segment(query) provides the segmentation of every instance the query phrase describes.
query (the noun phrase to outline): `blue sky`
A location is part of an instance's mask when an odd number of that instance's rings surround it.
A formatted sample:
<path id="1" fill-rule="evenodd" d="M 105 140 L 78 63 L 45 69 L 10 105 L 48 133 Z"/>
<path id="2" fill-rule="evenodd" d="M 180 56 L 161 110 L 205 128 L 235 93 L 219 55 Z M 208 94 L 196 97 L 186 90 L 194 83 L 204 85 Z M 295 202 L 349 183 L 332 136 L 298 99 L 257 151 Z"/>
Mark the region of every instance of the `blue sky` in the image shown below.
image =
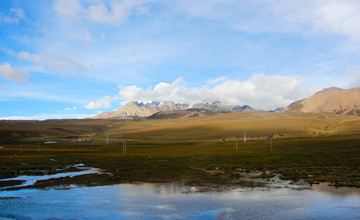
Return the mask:
<path id="1" fill-rule="evenodd" d="M 155 101 L 171 101 L 189 103 L 221 101 L 225 105 L 249 105 L 258 109 L 270 110 L 309 96 L 315 92 L 326 87 L 335 86 L 346 88 L 360 87 L 360 2 L 356 0 L 295 0 L 291 1 L 275 0 L 240 1 L 234 0 L 182 0 L 176 1 L 152 0 L 50 0 L 24 1 L 20 0 L 3 0 L 0 4 L 0 119 L 13 119 L 81 118 L 90 116 L 102 111 L 112 111 L 132 100 L 148 102 Z"/>

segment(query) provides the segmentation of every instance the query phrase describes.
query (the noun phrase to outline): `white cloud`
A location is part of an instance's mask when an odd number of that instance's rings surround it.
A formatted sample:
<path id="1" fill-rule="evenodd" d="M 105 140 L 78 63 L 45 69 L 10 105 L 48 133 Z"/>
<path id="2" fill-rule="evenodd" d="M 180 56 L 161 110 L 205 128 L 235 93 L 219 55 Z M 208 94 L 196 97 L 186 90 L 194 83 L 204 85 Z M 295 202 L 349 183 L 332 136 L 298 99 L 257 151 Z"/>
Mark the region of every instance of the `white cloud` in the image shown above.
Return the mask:
<path id="1" fill-rule="evenodd" d="M 12 8 L 10 10 L 10 14 L 11 14 L 20 19 L 25 19 L 26 17 L 26 16 L 23 9 L 19 8 L 20 9 Z"/>
<path id="2" fill-rule="evenodd" d="M 287 1 L 271 0 L 249 1 L 239 1 L 231 0 L 223 1 L 213 0 L 211 1 L 193 0 L 174 1 L 167 3 L 190 16 L 220 21 L 242 31 L 251 32 L 289 32 L 300 33 L 305 35 L 314 34 L 333 34 L 342 35 L 357 40 L 360 32 L 360 15 L 358 12 L 360 9 L 360 2 L 357 0 L 297 0 Z"/>
<path id="3" fill-rule="evenodd" d="M 50 71 L 55 71 L 61 69 L 66 69 L 73 68 L 77 70 L 78 71 L 88 71 L 89 69 L 86 65 L 81 62 L 80 62 L 69 57 L 64 56 L 52 57 L 42 54 L 32 54 L 26 51 L 22 51 L 18 53 L 16 53 L 11 50 L 10 49 L 7 53 L 19 59 L 29 61 L 34 63 L 39 64 L 44 67 L 45 70 Z"/>
<path id="4" fill-rule="evenodd" d="M 27 18 L 26 17 L 26 16 L 23 10 L 23 9 L 10 8 L 8 15 L 0 16 L 0 21 L 4 22 L 5 23 L 19 23 L 19 20 Z"/>
<path id="5" fill-rule="evenodd" d="M 23 51 L 22 51 L 18 53 L 14 53 L 14 52 L 10 50 L 8 53 L 13 56 L 17 57 L 19 59 L 25 60 L 36 63 L 40 63 L 44 61 L 44 56 L 40 54 L 30 54 L 29 52 Z"/>
<path id="6" fill-rule="evenodd" d="M 122 1 L 112 1 L 111 5 L 109 10 L 105 5 L 101 4 L 97 5 L 92 5 L 88 7 L 87 11 L 87 15 L 89 19 L 97 23 L 103 23 L 116 24 L 123 23 L 126 19 L 129 16 L 133 13 L 135 12 L 133 10 L 139 11 L 135 10 L 145 2 L 141 0 L 124 0 Z"/>
<path id="7" fill-rule="evenodd" d="M 257 109 L 271 110 L 280 107 L 286 106 L 292 102 L 312 95 L 316 91 L 313 89 L 305 88 L 300 85 L 300 80 L 298 76 L 285 76 L 273 75 L 267 76 L 261 73 L 259 74 L 253 74 L 249 80 L 243 81 L 223 79 L 212 87 L 208 84 L 201 87 L 184 87 L 182 78 L 178 78 L 174 82 L 170 84 L 162 82 L 156 85 L 154 89 L 144 89 L 134 86 L 120 87 L 119 95 L 124 102 L 135 100 L 144 102 L 161 101 L 173 101 L 177 103 L 186 103 L 191 105 L 197 103 L 212 102 L 219 101 L 223 104 L 228 105 L 249 105 Z"/>
<path id="8" fill-rule="evenodd" d="M 31 42 L 31 39 L 25 34 L 19 37 L 17 36 L 13 36 L 12 38 L 17 41 L 21 43 L 22 43 L 26 44 Z"/>
<path id="9" fill-rule="evenodd" d="M 70 108 L 71 107 L 65 108 L 66 111 L 75 110 L 78 108 L 75 106 L 72 107 Z"/>
<path id="10" fill-rule="evenodd" d="M 106 96 L 101 99 L 94 102 L 95 101 L 91 101 L 88 105 L 85 106 L 86 109 L 93 109 L 106 108 L 110 108 L 112 106 L 111 101 L 116 100 L 119 98 L 115 97 Z"/>
<path id="11" fill-rule="evenodd" d="M 325 31 L 343 35 L 348 36 L 352 38 L 357 38 L 360 33 L 360 16 L 358 12 L 360 9 L 360 1 L 346 0 L 336 1 L 326 1 L 323 5 L 319 6 L 318 10 L 316 12 L 316 17 L 320 19 L 314 21 L 314 26 L 319 29 L 321 29 Z"/>
<path id="12" fill-rule="evenodd" d="M 54 3 L 54 8 L 58 15 L 65 19 L 67 19 L 71 20 L 76 19 L 79 13 L 82 9 L 81 4 L 79 0 L 55 0 Z"/>
<path id="13" fill-rule="evenodd" d="M 88 71 L 89 69 L 86 65 L 69 57 L 59 57 L 50 61 L 50 68 L 47 69 L 51 70 L 55 70 L 67 68 L 74 68 L 78 70 L 76 71 Z"/>
<path id="14" fill-rule="evenodd" d="M 212 79 L 208 80 L 207 83 L 208 85 L 212 85 L 217 84 L 224 81 L 228 79 L 227 77 L 218 77 L 220 78 Z"/>
<path id="15" fill-rule="evenodd" d="M 114 25 L 123 23 L 130 16 L 134 14 L 142 14 L 147 13 L 147 8 L 143 5 L 152 1 L 146 0 L 133 0 L 111 1 L 109 5 L 106 4 L 102 1 L 95 1 L 91 3 L 86 7 L 81 4 L 81 1 L 77 0 L 56 0 L 53 6 L 58 15 L 67 20 L 74 20 L 80 17 L 80 18 L 92 21 L 92 22 L 102 24 L 110 24 Z"/>
<path id="16" fill-rule="evenodd" d="M 16 116 L 0 117 L 0 120 L 38 120 L 57 119 L 77 119 L 88 118 L 96 115 L 94 114 L 52 114 L 42 113 L 44 114 L 39 114 L 27 116 Z"/>
<path id="17" fill-rule="evenodd" d="M 6 78 L 17 81 L 18 82 L 27 82 L 28 78 L 29 78 L 29 74 L 26 72 L 22 70 L 11 67 L 9 63 L 4 63 L 6 64 L 0 65 L 0 75 L 1 75 Z"/>
<path id="18" fill-rule="evenodd" d="M 347 72 L 351 74 L 351 76 L 349 82 L 344 85 L 345 88 L 359 88 L 360 86 L 360 71 L 359 67 L 355 66 L 350 66 L 347 68 Z"/>
<path id="19" fill-rule="evenodd" d="M 85 104 L 82 98 L 79 98 L 74 95 L 71 95 L 67 92 L 57 92 L 53 89 L 59 84 L 49 82 L 51 83 L 40 83 L 36 85 L 34 84 L 27 85 L 26 87 L 22 86 L 23 87 L 15 87 L 11 85 L 2 85 L 0 88 L 0 99 L 6 99 L 11 98 L 17 100 L 20 98 L 28 98 L 34 100 L 41 100 L 54 101 L 72 103 L 77 104 L 81 104 L 81 105 Z"/>
<path id="20" fill-rule="evenodd" d="M 89 43 L 90 42 L 93 40 L 91 33 L 89 31 L 85 30 L 86 31 L 76 31 L 68 35 L 68 37 L 70 40 L 74 40 L 76 41 Z"/>

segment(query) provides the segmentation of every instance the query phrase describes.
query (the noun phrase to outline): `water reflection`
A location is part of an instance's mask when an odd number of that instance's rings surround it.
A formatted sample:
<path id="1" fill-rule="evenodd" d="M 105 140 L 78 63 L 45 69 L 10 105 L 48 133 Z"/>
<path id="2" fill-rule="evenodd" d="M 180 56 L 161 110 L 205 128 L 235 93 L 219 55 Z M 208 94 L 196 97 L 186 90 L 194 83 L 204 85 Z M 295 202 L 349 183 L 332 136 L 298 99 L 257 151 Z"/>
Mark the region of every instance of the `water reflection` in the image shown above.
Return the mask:
<path id="1" fill-rule="evenodd" d="M 190 187 L 182 185 L 183 184 L 177 183 L 172 183 L 170 184 L 156 184 L 154 188 L 154 193 L 157 194 L 178 194 L 190 189 Z"/>
<path id="2" fill-rule="evenodd" d="M 149 184 L 145 183 L 137 184 L 122 184 L 123 188 L 126 188 L 126 192 L 122 191 L 120 193 L 124 193 L 129 196 L 136 195 L 140 193 L 143 194 L 149 194 L 149 193 L 153 194 L 164 195 L 168 195 L 181 194 L 194 191 L 196 187 L 194 187 L 186 186 L 178 182 L 173 182 L 175 183 L 157 184 Z"/>
<path id="3" fill-rule="evenodd" d="M 360 218 L 360 193 L 342 194 L 324 192 L 317 190 L 298 190 L 287 188 L 277 188 L 273 189 L 263 188 L 239 188 L 224 192 L 218 192 L 198 193 L 196 188 L 182 185 L 178 183 L 170 184 L 128 184 L 108 186 L 75 188 L 71 190 L 38 190 L 0 191 L 0 197 L 21 197 L 21 199 L 0 200 L 0 218 L 5 217 L 43 219 L 55 217 L 63 219 L 148 219 L 270 219 L 307 219 L 311 218 L 342 219 Z"/>

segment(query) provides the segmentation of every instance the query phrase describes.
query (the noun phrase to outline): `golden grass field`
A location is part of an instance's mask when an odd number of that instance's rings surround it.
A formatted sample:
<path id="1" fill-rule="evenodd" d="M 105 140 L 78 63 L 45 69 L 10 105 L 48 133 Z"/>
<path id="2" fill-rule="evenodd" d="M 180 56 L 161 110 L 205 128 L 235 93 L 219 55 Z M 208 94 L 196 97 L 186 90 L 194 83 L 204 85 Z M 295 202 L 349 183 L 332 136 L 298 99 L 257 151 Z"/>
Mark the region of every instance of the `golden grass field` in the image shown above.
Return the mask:
<path id="1" fill-rule="evenodd" d="M 267 138 L 271 132 L 274 134 L 274 138 L 283 137 L 310 136 L 317 136 L 335 134 L 351 134 L 360 132 L 360 118 L 353 116 L 342 116 L 327 114 L 281 113 L 257 112 L 243 112 L 241 113 L 231 113 L 214 115 L 195 118 L 185 118 L 171 119 L 118 122 L 109 127 L 110 135 L 111 139 L 119 140 L 120 139 L 163 141 L 208 140 L 229 139 L 242 138 L 245 130 L 248 139 L 256 139 Z M 103 134 L 99 134 L 95 137 L 103 137 Z"/>
<path id="2" fill-rule="evenodd" d="M 0 122 L 0 140 L 17 140 L 22 139 L 37 140 L 41 140 L 53 138 L 58 138 L 66 140 L 77 140 L 81 138 L 86 138 L 96 140 L 105 140 L 106 133 L 108 130 L 110 140 L 117 141 L 125 139 L 129 140 L 162 141 L 177 141 L 234 139 L 237 137 L 242 138 L 245 130 L 248 139 L 256 139 L 267 138 L 270 133 L 274 134 L 274 138 L 285 137 L 312 136 L 317 136 L 337 134 L 353 134 L 360 133 L 360 118 L 355 116 L 346 116 L 326 114 L 287 113 L 252 112 L 244 112 L 240 113 L 235 113 L 219 114 L 199 117 L 168 119 L 110 120 L 103 120 L 99 119 L 93 120 L 89 119 L 81 120 L 57 120 L 35 121 L 4 121 Z"/>

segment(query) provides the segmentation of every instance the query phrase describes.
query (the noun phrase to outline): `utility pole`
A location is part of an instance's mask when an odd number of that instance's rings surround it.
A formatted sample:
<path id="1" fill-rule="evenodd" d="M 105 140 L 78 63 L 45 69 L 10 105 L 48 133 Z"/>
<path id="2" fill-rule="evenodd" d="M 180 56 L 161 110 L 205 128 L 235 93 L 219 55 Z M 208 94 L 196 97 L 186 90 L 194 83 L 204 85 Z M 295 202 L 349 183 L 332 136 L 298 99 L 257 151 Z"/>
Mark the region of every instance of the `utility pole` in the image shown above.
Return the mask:
<path id="1" fill-rule="evenodd" d="M 244 129 L 244 143 L 246 143 L 246 133 Z"/>
<path id="2" fill-rule="evenodd" d="M 127 148 L 126 144 L 126 140 L 123 140 L 123 155 L 125 155 L 126 151 L 126 146 Z"/>

